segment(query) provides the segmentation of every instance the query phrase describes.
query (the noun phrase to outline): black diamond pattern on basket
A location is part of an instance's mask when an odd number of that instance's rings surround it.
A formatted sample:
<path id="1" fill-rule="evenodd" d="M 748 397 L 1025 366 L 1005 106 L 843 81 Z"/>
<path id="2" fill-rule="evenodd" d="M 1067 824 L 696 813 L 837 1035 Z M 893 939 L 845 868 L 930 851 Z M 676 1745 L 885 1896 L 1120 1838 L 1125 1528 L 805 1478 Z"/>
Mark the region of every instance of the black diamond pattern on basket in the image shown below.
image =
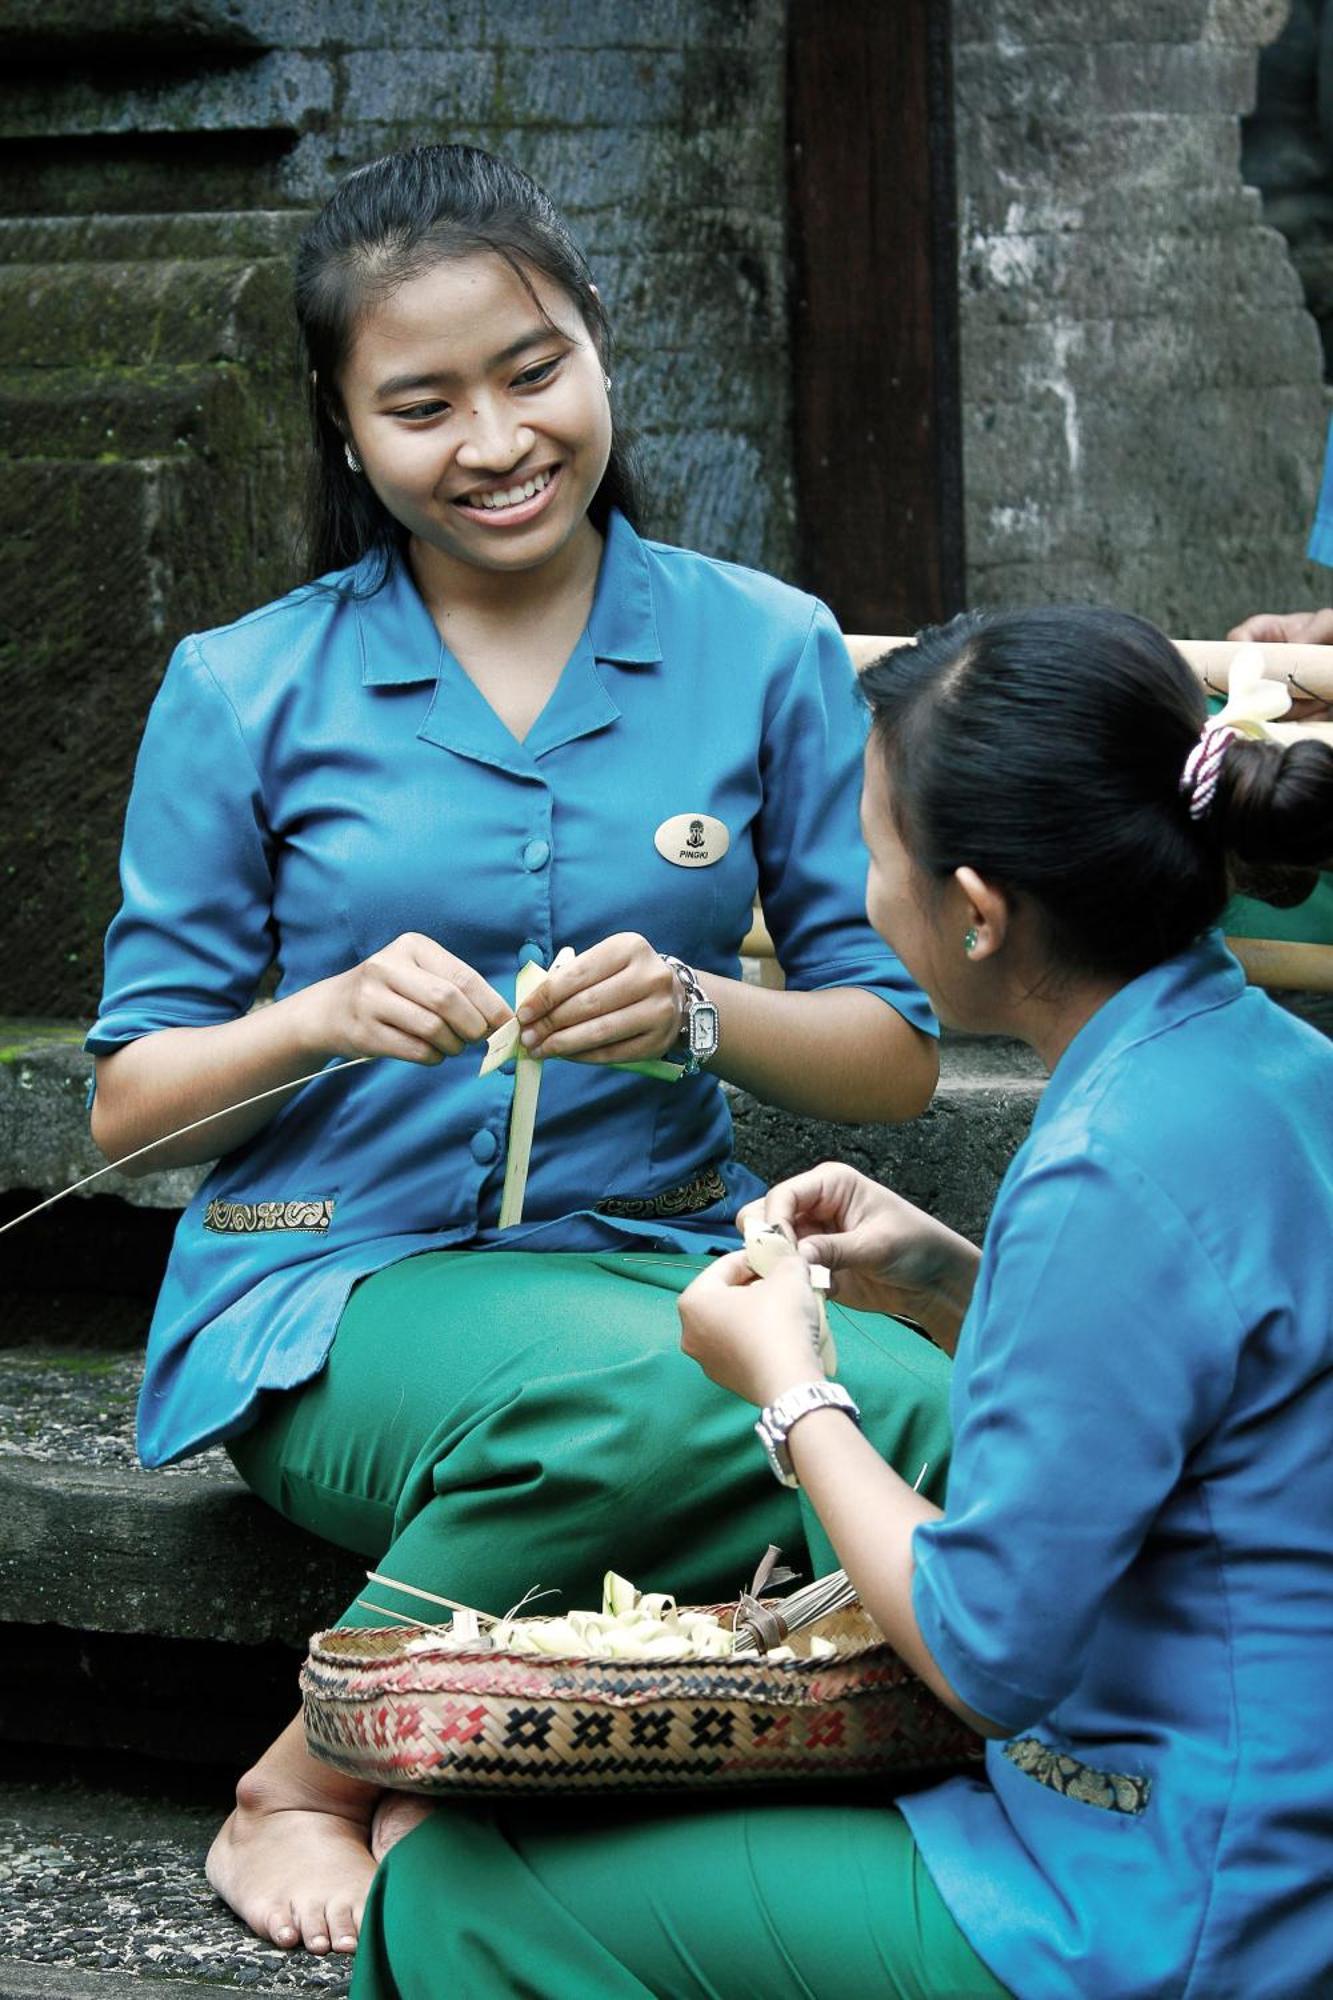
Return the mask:
<path id="1" fill-rule="evenodd" d="M 734 1716 L 724 1710 L 713 1708 L 697 1708 L 692 1711 L 691 1730 L 691 1748 L 722 1747 L 731 1747 L 734 1736 Z"/>
<path id="2" fill-rule="evenodd" d="M 669 1747 L 672 1717 L 671 1710 L 644 1710 L 631 1716 L 631 1747 L 665 1749 Z"/>
<path id="3" fill-rule="evenodd" d="M 512 1708 L 507 1719 L 505 1746 L 538 1749 L 547 1749 L 555 1710 L 550 1707 Z"/>
<path id="4" fill-rule="evenodd" d="M 571 1740 L 571 1749 L 578 1750 L 604 1748 L 610 1745 L 613 1739 L 614 1717 L 611 1712 L 585 1712 L 576 1715 Z"/>

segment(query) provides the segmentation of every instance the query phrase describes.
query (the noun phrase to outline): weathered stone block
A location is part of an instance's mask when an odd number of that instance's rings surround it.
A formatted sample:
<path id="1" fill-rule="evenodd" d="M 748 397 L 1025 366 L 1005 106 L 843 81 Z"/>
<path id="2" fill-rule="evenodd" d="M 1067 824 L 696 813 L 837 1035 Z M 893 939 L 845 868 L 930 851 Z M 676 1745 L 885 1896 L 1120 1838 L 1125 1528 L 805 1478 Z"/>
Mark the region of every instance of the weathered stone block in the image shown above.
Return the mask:
<path id="1" fill-rule="evenodd" d="M 1212 10 L 1212 0 L 1101 0 L 1101 4 L 1089 6 L 1086 0 L 1044 0 L 1036 7 L 1028 0 L 954 0 L 952 19 L 958 44 L 993 42 L 1005 46 L 1040 46 L 1048 42 L 1193 43 L 1204 33 Z"/>
<path id="2" fill-rule="evenodd" d="M 413 121 L 423 124 L 485 123 L 497 115 L 499 58 L 494 51 L 446 44 L 424 50 L 405 74 L 400 52 L 392 49 L 373 49 L 351 52 L 340 60 L 341 99 L 359 123 Z"/>
<path id="3" fill-rule="evenodd" d="M 1057 199 L 1076 203 L 1084 189 L 1112 190 L 1129 209 L 1143 192 L 1158 193 L 1167 188 L 1185 195 L 1190 189 L 1235 185 L 1239 175 L 1239 126 L 1233 115 L 1162 118 L 1146 112 L 1086 120 L 1009 117 L 962 120 L 958 134 L 958 179 L 964 202 L 972 188 L 983 188 L 1024 205 L 1052 191 Z"/>
<path id="4" fill-rule="evenodd" d="M 958 47 L 953 58 L 958 109 L 970 117 L 1096 118 L 1145 112 L 1158 116 L 1185 113 L 1212 115 L 1222 111 L 1246 112 L 1254 101 L 1257 55 L 1250 49 L 1169 42 L 1088 42 L 1081 38 L 1063 44 L 1045 40 L 1034 45 L 1003 47 L 989 41 Z"/>
<path id="5" fill-rule="evenodd" d="M 262 56 L 231 67 L 132 91 L 103 88 L 95 69 L 66 73 L 54 81 L 34 81 L 6 91 L 0 99 L 0 137 L 12 139 L 89 134 L 232 131 L 254 128 L 297 131 L 313 118 L 330 113 L 334 103 L 334 71 L 325 58 L 291 54 Z"/>
<path id="6" fill-rule="evenodd" d="M 1113 307 L 1115 318 L 1129 320 L 1166 311 L 1192 315 L 1208 297 L 1226 300 L 1227 310 L 1302 310 L 1300 283 L 1275 231 L 1257 230 L 1211 236 L 1185 232 L 1139 237 L 1086 232 L 1078 234 L 968 236 L 963 253 L 960 284 L 969 329 L 988 319 L 997 322 L 1104 319 Z"/>
<path id="7" fill-rule="evenodd" d="M 15 265 L 0 272 L 0 363 L 12 366 L 148 366 L 161 363 L 194 364 L 241 359 L 265 369 L 291 352 L 287 266 L 212 258 L 129 263 Z"/>

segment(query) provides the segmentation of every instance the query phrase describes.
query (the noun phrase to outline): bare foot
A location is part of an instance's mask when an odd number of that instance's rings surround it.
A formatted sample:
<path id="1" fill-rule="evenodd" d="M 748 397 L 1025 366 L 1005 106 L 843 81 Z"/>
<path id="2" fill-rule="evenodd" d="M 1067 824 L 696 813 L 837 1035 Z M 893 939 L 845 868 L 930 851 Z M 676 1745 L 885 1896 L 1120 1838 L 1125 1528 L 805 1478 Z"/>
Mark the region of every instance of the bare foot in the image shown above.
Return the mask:
<path id="1" fill-rule="evenodd" d="M 314 1953 L 354 1952 L 366 1894 L 376 1866 L 368 1842 L 377 1789 L 343 1777 L 309 1756 L 299 1714 L 237 1786 L 237 1805 L 217 1835 L 207 1856 L 206 1871 L 210 1886 L 257 1935 L 286 1949 L 302 1943 Z"/>
<path id="2" fill-rule="evenodd" d="M 377 1865 L 393 1846 L 433 1813 L 435 1807 L 432 1801 L 419 1795 L 400 1792 L 384 1792 L 380 1797 L 373 1814 L 370 1831 L 370 1849 L 374 1860 Z"/>

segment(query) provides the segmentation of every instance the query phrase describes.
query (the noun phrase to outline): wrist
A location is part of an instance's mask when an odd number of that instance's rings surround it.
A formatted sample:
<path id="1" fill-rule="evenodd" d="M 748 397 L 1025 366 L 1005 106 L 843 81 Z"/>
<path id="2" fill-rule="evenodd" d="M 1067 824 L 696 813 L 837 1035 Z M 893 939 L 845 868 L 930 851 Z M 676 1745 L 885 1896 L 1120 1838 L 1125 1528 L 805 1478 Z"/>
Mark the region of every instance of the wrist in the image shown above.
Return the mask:
<path id="1" fill-rule="evenodd" d="M 672 972 L 677 996 L 680 1025 L 675 1039 L 668 1047 L 667 1052 L 673 1060 L 682 1060 L 687 1074 L 694 1074 L 716 1054 L 719 1044 L 719 1016 L 717 1007 L 706 995 L 694 970 L 683 961 L 667 953 L 658 953 Z"/>
<path id="2" fill-rule="evenodd" d="M 337 1045 L 333 1029 L 333 991 L 343 975 L 333 975 L 300 990 L 283 1001 L 274 1003 L 274 1011 L 287 1011 L 287 1027 L 292 1039 L 294 1053 L 305 1063 L 316 1065 L 325 1063 L 346 1052 Z"/>
<path id="3" fill-rule="evenodd" d="M 796 1383 L 763 1409 L 754 1427 L 770 1468 L 778 1482 L 789 1488 L 797 1488 L 800 1482 L 794 1469 L 789 1444 L 790 1433 L 804 1420 L 819 1411 L 835 1410 L 860 1427 L 860 1410 L 844 1387 L 822 1378 Z"/>

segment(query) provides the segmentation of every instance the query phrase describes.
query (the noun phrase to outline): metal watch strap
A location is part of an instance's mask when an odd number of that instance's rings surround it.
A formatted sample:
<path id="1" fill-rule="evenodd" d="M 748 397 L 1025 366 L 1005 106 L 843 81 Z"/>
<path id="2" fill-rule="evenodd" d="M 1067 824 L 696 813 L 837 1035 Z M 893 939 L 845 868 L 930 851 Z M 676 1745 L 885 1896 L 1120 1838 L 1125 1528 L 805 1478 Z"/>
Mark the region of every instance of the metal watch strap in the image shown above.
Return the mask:
<path id="1" fill-rule="evenodd" d="M 685 1075 L 694 1075 L 716 1053 L 719 1043 L 719 1024 L 717 1007 L 706 996 L 693 969 L 683 961 L 668 953 L 658 953 L 678 981 L 685 996 L 681 1041 L 685 1058 L 682 1066 Z"/>
<path id="2" fill-rule="evenodd" d="M 828 1407 L 839 1409 L 860 1426 L 860 1409 L 844 1387 L 836 1382 L 813 1381 L 796 1385 L 763 1409 L 754 1427 L 772 1471 L 781 1484 L 794 1489 L 800 1486 L 793 1467 L 787 1442 L 790 1430 L 801 1418 L 819 1408 Z"/>

